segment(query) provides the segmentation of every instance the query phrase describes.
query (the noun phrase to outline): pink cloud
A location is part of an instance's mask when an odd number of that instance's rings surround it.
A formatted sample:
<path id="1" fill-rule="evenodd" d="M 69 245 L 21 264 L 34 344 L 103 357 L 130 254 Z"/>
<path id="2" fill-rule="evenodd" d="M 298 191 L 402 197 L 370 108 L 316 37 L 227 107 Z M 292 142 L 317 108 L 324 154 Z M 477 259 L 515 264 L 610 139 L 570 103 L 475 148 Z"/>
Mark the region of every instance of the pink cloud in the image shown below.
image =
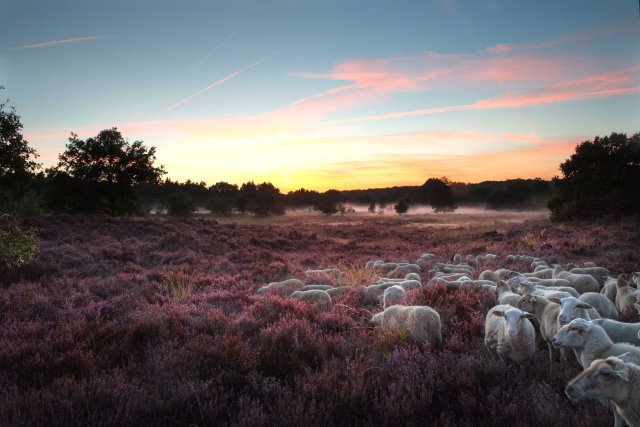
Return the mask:
<path id="1" fill-rule="evenodd" d="M 48 41 L 32 44 L 24 45 L 13 47 L 8 48 L 4 48 L 1 50 L 9 51 L 38 48 L 55 46 L 59 45 L 82 42 L 86 41 L 106 39 L 115 37 L 112 35 L 105 35 L 101 36 L 88 36 Z"/>
<path id="2" fill-rule="evenodd" d="M 484 51 L 490 53 L 500 55 L 504 55 L 510 53 L 515 49 L 512 45 L 501 43 L 498 44 L 485 48 Z"/>

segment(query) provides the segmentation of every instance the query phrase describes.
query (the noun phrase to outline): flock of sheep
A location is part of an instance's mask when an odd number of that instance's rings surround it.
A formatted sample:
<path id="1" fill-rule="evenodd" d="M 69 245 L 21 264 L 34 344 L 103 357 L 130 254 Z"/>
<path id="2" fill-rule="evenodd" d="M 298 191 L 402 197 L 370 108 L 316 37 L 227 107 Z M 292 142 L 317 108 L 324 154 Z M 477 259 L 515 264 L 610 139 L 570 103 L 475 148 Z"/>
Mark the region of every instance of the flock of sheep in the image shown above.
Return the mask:
<path id="1" fill-rule="evenodd" d="M 640 312 L 640 272 L 611 277 L 607 269 L 590 263 L 566 271 L 562 265 L 549 265 L 541 259 L 523 255 L 508 255 L 506 263 L 531 265 L 529 272 L 520 272 L 506 268 L 477 272 L 484 266 L 497 264 L 498 256 L 491 254 L 463 257 L 457 253 L 451 262 L 437 262 L 435 254 L 424 253 L 413 263 L 405 262 L 395 263 L 378 260 L 366 262 L 365 269 L 381 274 L 376 282 L 359 288 L 365 301 L 382 304 L 383 311 L 372 315 L 371 323 L 386 330 L 404 330 L 414 342 L 440 344 L 442 340 L 440 314 L 430 306 L 407 306 L 407 289 L 423 288 L 421 273 L 428 273 L 429 279 L 424 287 L 444 284 L 450 291 L 467 288 L 484 288 L 496 293 L 496 305 L 486 313 L 484 345 L 503 358 L 517 364 L 533 359 L 536 349 L 536 329 L 547 344 L 550 360 L 575 360 L 584 370 L 567 384 L 565 391 L 570 400 L 596 399 L 613 409 L 615 426 L 640 426 L 640 323 L 624 323 L 616 320 L 620 315 Z M 273 293 L 312 302 L 324 309 L 332 309 L 332 297 L 353 290 L 353 286 L 334 286 L 327 284 L 307 284 L 297 278 L 271 283 L 258 289 L 259 294 Z M 343 273 L 337 269 L 305 270 L 306 280 L 311 283 L 338 283 Z"/>

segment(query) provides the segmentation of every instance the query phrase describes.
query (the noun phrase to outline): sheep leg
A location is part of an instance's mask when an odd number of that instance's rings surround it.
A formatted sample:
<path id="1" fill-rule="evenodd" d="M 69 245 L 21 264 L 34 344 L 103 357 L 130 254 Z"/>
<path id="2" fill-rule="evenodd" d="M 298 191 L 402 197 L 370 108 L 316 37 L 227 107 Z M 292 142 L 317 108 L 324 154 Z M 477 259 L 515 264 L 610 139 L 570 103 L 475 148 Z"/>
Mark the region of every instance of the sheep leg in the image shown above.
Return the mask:
<path id="1" fill-rule="evenodd" d="M 620 416 L 617 410 L 614 405 L 613 409 L 614 417 L 614 427 L 626 427 L 627 425 L 623 418 Z"/>

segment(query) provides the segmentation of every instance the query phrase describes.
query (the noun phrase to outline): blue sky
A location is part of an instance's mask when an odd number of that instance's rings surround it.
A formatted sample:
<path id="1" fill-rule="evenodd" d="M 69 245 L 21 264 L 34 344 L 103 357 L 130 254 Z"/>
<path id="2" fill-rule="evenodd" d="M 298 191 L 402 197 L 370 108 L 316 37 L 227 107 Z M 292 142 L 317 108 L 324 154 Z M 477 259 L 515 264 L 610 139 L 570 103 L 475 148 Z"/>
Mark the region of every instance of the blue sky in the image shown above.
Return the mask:
<path id="1" fill-rule="evenodd" d="M 640 113 L 640 20 L 636 1 L 340 1 L 104 1 L 0 1 L 0 84 L 6 87 L 3 94 L 22 116 L 25 136 L 40 153 L 44 166 L 54 165 L 72 130 L 84 137 L 95 135 L 102 129 L 117 126 L 129 140 L 140 139 L 157 148 L 158 158 L 173 179 L 218 182 L 270 181 L 285 191 L 301 187 L 323 190 L 419 184 L 429 177 L 446 175 L 455 180 L 470 182 L 521 177 L 551 178 L 580 141 L 612 132 L 637 132 Z"/>

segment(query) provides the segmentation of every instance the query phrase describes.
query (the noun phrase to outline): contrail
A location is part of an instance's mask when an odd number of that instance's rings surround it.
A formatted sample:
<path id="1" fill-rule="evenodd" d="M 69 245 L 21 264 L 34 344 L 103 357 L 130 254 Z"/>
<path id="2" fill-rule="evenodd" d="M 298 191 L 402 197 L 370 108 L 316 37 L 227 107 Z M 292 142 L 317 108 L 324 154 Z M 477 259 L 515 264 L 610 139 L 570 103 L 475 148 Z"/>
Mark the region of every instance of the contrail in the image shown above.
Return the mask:
<path id="1" fill-rule="evenodd" d="M 281 52 L 276 52 L 255 62 L 221 79 L 214 82 L 202 89 L 163 110 L 162 113 L 168 112 L 176 108 L 194 98 L 226 82 L 236 77 L 242 73 L 268 60 Z"/>
<path id="2" fill-rule="evenodd" d="M 193 71 L 202 63 L 212 54 L 217 50 L 226 44 L 237 32 L 238 31 L 234 31 L 221 42 L 217 45 L 210 51 L 207 53 L 208 54 L 192 67 L 191 71 Z"/>
<path id="3" fill-rule="evenodd" d="M 91 36 L 72 38 L 57 40 L 49 41 L 26 45 L 8 48 L 3 48 L 0 50 L 9 51 L 46 47 L 79 42 L 94 40 L 105 39 L 115 37 L 112 35 L 106 35 L 102 36 Z"/>

